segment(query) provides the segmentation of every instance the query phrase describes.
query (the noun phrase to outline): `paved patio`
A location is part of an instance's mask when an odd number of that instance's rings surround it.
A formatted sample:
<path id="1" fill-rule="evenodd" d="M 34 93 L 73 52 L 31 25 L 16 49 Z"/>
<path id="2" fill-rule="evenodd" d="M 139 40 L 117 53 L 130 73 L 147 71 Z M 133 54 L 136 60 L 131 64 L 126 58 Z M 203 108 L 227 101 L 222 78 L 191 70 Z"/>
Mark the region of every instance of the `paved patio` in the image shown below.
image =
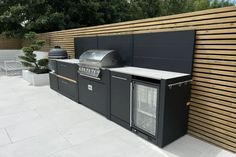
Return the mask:
<path id="1" fill-rule="evenodd" d="M 0 76 L 0 157 L 191 157 L 236 157 L 236 155 L 232 153 L 187 135 L 174 142 L 163 149 L 161 149 L 142 139 L 112 122 L 100 115 L 82 106 L 51 90 L 48 86 L 40 87 L 33 87 L 19 77 L 12 77 Z"/>

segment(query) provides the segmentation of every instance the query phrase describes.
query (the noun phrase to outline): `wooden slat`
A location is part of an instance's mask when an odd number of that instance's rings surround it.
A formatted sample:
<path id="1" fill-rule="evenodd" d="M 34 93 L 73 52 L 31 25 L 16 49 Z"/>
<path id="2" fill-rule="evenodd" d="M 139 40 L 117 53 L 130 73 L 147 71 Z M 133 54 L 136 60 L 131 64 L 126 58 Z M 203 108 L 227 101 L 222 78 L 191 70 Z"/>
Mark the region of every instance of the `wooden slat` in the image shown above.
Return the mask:
<path id="1" fill-rule="evenodd" d="M 200 39 L 236 39 L 236 34 L 223 34 L 219 35 L 199 35 L 195 38 L 199 40 Z"/>
<path id="2" fill-rule="evenodd" d="M 236 28 L 231 28 L 233 29 L 223 29 L 209 30 L 203 30 L 195 32 L 199 35 L 202 34 L 200 35 L 207 34 L 222 34 L 231 33 L 235 34 L 236 32 Z"/>
<path id="3" fill-rule="evenodd" d="M 218 95 L 213 93 L 201 91 L 192 89 L 191 91 L 192 93 L 206 97 L 210 97 L 215 99 L 216 100 L 216 104 L 218 100 L 222 100 L 226 102 L 232 102 L 228 104 L 236 103 L 235 102 L 236 100 L 234 100 L 236 99 L 228 96 Z M 229 105 L 230 107 L 234 107 L 236 105 Z"/>
<path id="4" fill-rule="evenodd" d="M 226 101 L 219 99 L 214 98 L 207 96 L 196 94 L 192 93 L 191 96 L 191 98 L 196 98 L 196 99 L 208 101 L 213 103 L 220 104 L 231 107 L 235 108 L 235 106 L 236 104 L 233 102 Z"/>
<path id="5" fill-rule="evenodd" d="M 205 25 L 206 23 L 210 24 L 214 24 L 226 22 L 235 22 L 236 20 L 236 18 L 234 17 L 229 17 L 231 18 L 217 19 L 200 21 L 196 21 L 180 23 L 176 23 L 165 25 L 158 25 L 158 23 L 154 24 L 155 23 L 150 24 L 150 23 L 144 25 L 143 23 L 142 25 L 142 29 L 141 27 L 125 28 L 124 29 L 120 28 L 113 29 L 109 30 L 94 30 L 87 32 L 81 32 L 78 34 L 83 35 L 91 35 L 91 34 L 95 35 L 112 33 L 125 32 L 130 32 L 144 30 L 154 29 L 152 28 L 153 26 L 151 25 L 157 25 L 159 26 L 154 26 L 159 29 L 168 28 L 188 27 L 190 27 L 194 25 Z M 232 39 L 230 38 L 235 38 L 234 34 L 230 35 L 199 35 L 198 34 L 197 39 L 210 39 L 227 38 Z"/>
<path id="6" fill-rule="evenodd" d="M 185 27 L 181 27 L 179 28 L 192 29 L 203 30 L 225 28 L 235 28 L 236 26 L 236 25 L 235 21 L 227 23 L 212 24 L 204 25 L 206 24 L 200 25 L 190 25 Z M 59 35 L 57 32 L 53 32 L 49 33 L 51 37 L 58 38 L 63 38 L 65 35 L 66 33 L 67 38 L 72 38 L 80 36 L 84 36 L 79 33 L 80 29 L 74 29 L 74 31 L 66 30 L 62 31 Z M 151 26 L 143 28 L 139 28 L 139 30 L 137 31 L 144 30 L 151 30 L 160 29 L 156 31 L 159 31 L 161 29 L 163 29 L 172 28 L 168 30 L 177 29 L 176 27 L 164 25 L 162 26 L 156 25 L 158 26 Z M 110 34 L 105 34 L 108 35 L 115 35 L 112 33 L 108 33 Z M 84 35 L 87 36 L 95 36 L 92 34 L 88 35 Z M 71 33 L 68 32 L 70 31 Z"/>
<path id="7" fill-rule="evenodd" d="M 22 41 L 21 39 L 17 39 L 16 37 L 16 39 L 10 38 L 1 38 L 0 36 L 0 49 L 21 49 L 22 45 Z"/>
<path id="8" fill-rule="evenodd" d="M 216 69 L 228 71 L 234 71 L 235 72 L 236 71 L 236 67 L 232 66 L 225 66 L 215 65 L 201 64 L 196 63 L 192 66 L 201 68 Z"/>
<path id="9" fill-rule="evenodd" d="M 219 112 L 223 114 L 227 115 L 231 117 L 234 117 L 236 112 L 236 109 L 231 107 L 225 106 L 221 104 L 217 103 L 213 103 L 208 101 L 203 100 L 194 98 L 191 98 L 191 105 L 194 106 L 205 109 L 214 110 L 214 111 L 219 113 Z M 211 108 L 216 108 L 216 110 L 214 109 Z M 219 109 L 221 110 L 218 110 Z"/>
<path id="10" fill-rule="evenodd" d="M 221 49 L 225 50 L 227 49 L 231 50 L 235 50 L 235 55 L 236 53 L 236 45 L 196 45 L 195 48 L 198 49 L 220 49 L 223 50 Z M 234 44 L 236 44 L 235 42 Z"/>
<path id="11" fill-rule="evenodd" d="M 191 102 L 194 102 L 192 103 L 194 107 L 195 106 L 206 109 L 206 107 L 211 108 L 211 107 L 219 109 L 221 109 L 216 111 L 217 113 L 217 111 L 222 113 L 223 112 L 227 115 L 233 117 L 235 116 L 236 118 L 236 108 L 225 106 L 223 104 L 217 103 L 213 103 L 205 100 L 199 99 L 197 99 L 193 97 L 191 98 Z M 226 111 L 228 112 L 225 112 Z M 236 120 L 235 121 L 236 123 Z"/>
<path id="12" fill-rule="evenodd" d="M 208 64 L 222 65 L 231 66 L 236 66 L 236 61 L 229 61 L 215 60 L 200 59 L 194 59 L 194 63 L 200 63 L 201 64 L 202 63 L 207 65 Z"/>
<path id="13" fill-rule="evenodd" d="M 208 78 L 212 79 L 216 79 L 220 80 L 229 81 L 236 82 L 236 77 L 231 77 L 219 75 L 214 75 L 206 73 L 199 73 L 195 72 L 194 74 L 193 72 L 193 76 L 198 77 Z"/>
<path id="14" fill-rule="evenodd" d="M 193 89 L 202 91 L 209 92 L 221 95 L 223 95 L 236 98 L 236 93 L 232 92 L 229 92 L 218 89 L 214 89 L 201 86 L 197 86 L 193 85 L 192 88 Z M 234 103 L 233 103 L 228 106 L 233 107 L 235 106 L 236 108 L 236 104 Z"/>
<path id="15" fill-rule="evenodd" d="M 211 83 L 216 84 L 222 85 L 222 84 L 227 86 L 236 87 L 236 83 L 234 82 L 224 81 L 211 79 L 200 77 L 193 77 L 193 80 L 197 80 L 198 81 Z"/>
<path id="16" fill-rule="evenodd" d="M 198 45 L 208 45 L 206 44 L 213 45 L 219 45 L 217 44 L 222 45 L 229 45 L 230 44 L 231 45 L 236 44 L 236 40 L 197 40 L 196 43 Z M 233 50 L 234 54 L 236 54 L 235 50 L 234 52 Z"/>
<path id="17" fill-rule="evenodd" d="M 222 110 L 210 107 L 206 106 L 208 105 L 203 106 L 200 104 L 196 104 L 198 103 L 191 102 L 191 109 L 195 110 L 196 111 L 204 110 L 207 113 L 211 113 L 211 116 L 213 116 L 229 121 L 233 123 L 236 123 L 235 117 L 235 113 L 232 113 Z M 195 107 L 194 109 L 192 108 Z"/>
<path id="18" fill-rule="evenodd" d="M 231 50 L 195 50 L 195 54 L 210 54 L 225 55 L 235 55 L 236 53 L 235 51 Z M 212 41 L 214 41 L 213 39 Z M 227 41 L 226 39 L 225 41 Z"/>
<path id="19" fill-rule="evenodd" d="M 229 55 L 207 55 L 199 54 L 195 54 L 194 58 L 195 57 L 196 58 L 211 59 L 227 60 L 232 60 L 236 61 L 236 56 L 232 55 L 231 56 Z M 236 70 L 236 67 L 235 68 Z"/>
<path id="20" fill-rule="evenodd" d="M 191 111 L 191 114 L 189 118 L 192 119 L 192 118 L 198 120 L 202 120 L 200 121 L 205 122 L 209 124 L 209 125 L 213 125 L 217 127 L 219 127 L 226 130 L 230 131 L 234 133 L 235 129 L 236 128 L 232 127 L 229 126 L 236 123 L 233 123 L 219 117 L 216 117 L 208 114 L 208 112 L 205 116 L 205 113 L 199 112 L 198 113 L 198 109 L 197 111 Z"/>
<path id="21" fill-rule="evenodd" d="M 219 128 L 224 129 L 231 132 L 235 133 L 236 132 L 236 128 L 234 127 L 230 127 L 235 124 L 230 123 L 232 122 L 226 121 L 223 119 L 219 118 L 196 111 L 192 110 L 188 111 L 190 112 L 189 119 L 193 119 L 206 123 L 210 125 L 212 125 Z"/>
<path id="22" fill-rule="evenodd" d="M 228 71 L 224 71 L 224 69 L 220 70 L 210 69 L 206 69 L 204 68 L 208 66 L 206 66 L 202 68 L 193 68 L 193 71 L 196 72 L 202 72 L 206 73 L 215 74 L 223 75 L 236 77 L 236 72 Z"/>
<path id="23" fill-rule="evenodd" d="M 195 106 L 190 105 L 190 109 L 201 113 L 206 114 L 209 116 L 213 116 L 217 118 L 224 119 L 222 120 L 228 121 L 235 124 L 236 123 L 236 119 L 232 117 L 219 113 L 214 112 L 213 108 L 212 110 L 206 110 L 208 109 L 212 109 L 207 107 L 206 107 L 207 109 L 200 108 Z"/>

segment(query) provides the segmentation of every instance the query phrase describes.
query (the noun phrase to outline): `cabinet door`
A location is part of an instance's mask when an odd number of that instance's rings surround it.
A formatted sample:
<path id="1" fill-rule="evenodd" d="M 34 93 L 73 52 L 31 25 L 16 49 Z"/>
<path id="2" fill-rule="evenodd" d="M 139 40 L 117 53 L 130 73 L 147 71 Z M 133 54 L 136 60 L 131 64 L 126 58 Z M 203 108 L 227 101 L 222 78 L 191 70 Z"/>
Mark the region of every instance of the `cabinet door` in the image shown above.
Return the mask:
<path id="1" fill-rule="evenodd" d="M 57 71 L 58 75 L 59 75 L 69 78 L 73 80 L 77 80 L 77 74 L 78 66 L 75 64 L 68 63 L 57 61 Z"/>
<path id="2" fill-rule="evenodd" d="M 50 84 L 50 88 L 56 91 L 58 90 L 58 79 L 56 75 L 52 73 L 49 73 Z"/>
<path id="3" fill-rule="evenodd" d="M 131 76 L 129 75 L 122 74 L 118 73 L 111 73 L 111 115 L 116 117 L 128 123 L 130 123 L 130 81 Z"/>
<path id="4" fill-rule="evenodd" d="M 58 78 L 58 86 L 60 93 L 77 102 L 78 102 L 78 97 L 77 84 L 64 79 Z"/>
<path id="5" fill-rule="evenodd" d="M 79 93 L 80 103 L 101 114 L 105 116 L 107 116 L 107 109 L 108 111 L 107 104 L 107 88 L 105 84 L 91 80 L 82 76 L 80 76 L 79 79 L 79 85 L 80 83 L 79 89 Z"/>

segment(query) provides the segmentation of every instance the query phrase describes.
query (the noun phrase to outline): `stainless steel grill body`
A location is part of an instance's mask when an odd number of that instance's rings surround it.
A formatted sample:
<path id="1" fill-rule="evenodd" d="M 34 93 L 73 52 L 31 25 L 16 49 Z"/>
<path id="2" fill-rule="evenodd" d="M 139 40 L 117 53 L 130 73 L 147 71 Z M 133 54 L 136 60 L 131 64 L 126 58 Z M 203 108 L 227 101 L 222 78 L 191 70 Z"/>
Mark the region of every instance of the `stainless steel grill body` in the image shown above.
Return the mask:
<path id="1" fill-rule="evenodd" d="M 116 67 L 121 65 L 121 59 L 118 53 L 114 50 L 87 50 L 80 56 L 79 61 L 79 71 L 80 75 L 81 75 L 94 78 L 96 79 L 100 79 L 101 75 L 101 72 L 102 68 Z"/>

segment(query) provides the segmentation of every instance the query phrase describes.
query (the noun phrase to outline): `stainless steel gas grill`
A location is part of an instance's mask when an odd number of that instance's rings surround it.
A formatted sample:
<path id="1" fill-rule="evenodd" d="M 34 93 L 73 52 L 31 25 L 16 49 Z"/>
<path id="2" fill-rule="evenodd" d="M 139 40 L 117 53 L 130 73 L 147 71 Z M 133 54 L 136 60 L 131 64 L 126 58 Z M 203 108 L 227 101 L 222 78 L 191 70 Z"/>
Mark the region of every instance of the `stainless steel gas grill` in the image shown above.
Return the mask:
<path id="1" fill-rule="evenodd" d="M 119 55 L 119 53 L 114 50 L 89 50 L 87 51 L 86 51 L 80 56 L 79 61 L 78 79 L 79 85 L 79 99 L 80 103 L 109 118 L 110 114 L 109 104 L 110 92 L 110 72 L 107 68 L 121 66 L 122 64 L 121 59 Z"/>
<path id="2" fill-rule="evenodd" d="M 121 64 L 121 59 L 118 53 L 114 50 L 87 50 L 80 56 L 79 61 L 79 72 L 81 76 L 84 76 L 100 80 L 102 75 L 101 70 L 103 68 L 107 68 L 120 66 Z"/>

